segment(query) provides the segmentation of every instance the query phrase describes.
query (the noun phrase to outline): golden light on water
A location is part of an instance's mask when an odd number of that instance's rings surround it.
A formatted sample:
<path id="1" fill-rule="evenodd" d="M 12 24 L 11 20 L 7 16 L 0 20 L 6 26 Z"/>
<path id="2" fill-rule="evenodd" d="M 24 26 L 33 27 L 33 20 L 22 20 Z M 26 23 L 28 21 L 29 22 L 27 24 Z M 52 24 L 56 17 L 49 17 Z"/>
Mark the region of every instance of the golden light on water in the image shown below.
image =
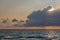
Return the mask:
<path id="1" fill-rule="evenodd" d="M 55 32 L 51 31 L 48 31 L 48 38 L 52 38 L 55 37 Z"/>

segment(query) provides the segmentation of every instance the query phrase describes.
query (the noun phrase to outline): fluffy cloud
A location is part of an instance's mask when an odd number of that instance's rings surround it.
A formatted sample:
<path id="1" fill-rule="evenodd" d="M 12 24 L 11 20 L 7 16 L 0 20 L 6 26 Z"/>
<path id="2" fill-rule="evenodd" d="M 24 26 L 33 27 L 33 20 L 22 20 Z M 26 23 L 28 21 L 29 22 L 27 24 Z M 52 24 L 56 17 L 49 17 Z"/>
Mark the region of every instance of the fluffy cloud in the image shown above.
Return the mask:
<path id="1" fill-rule="evenodd" d="M 47 11 L 53 7 L 49 6 L 46 8 L 45 8 L 41 11 L 42 10 L 34 11 L 27 17 L 29 19 L 27 20 L 26 21 L 26 26 L 46 26 L 44 25 L 53 26 L 57 26 L 55 25 L 59 26 L 60 24 L 60 10 L 55 10 L 51 12 Z"/>

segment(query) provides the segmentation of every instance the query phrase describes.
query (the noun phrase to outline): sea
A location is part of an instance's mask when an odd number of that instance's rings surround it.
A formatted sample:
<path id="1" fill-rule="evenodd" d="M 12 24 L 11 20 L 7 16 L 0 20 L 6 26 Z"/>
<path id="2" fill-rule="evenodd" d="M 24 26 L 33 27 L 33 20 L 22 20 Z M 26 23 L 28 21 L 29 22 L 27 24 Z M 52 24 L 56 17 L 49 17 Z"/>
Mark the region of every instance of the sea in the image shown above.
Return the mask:
<path id="1" fill-rule="evenodd" d="M 60 30 L 14 30 L 16 29 L 12 30 L 7 30 L 9 29 L 5 30 L 0 30 L 0 40 L 60 40 Z"/>

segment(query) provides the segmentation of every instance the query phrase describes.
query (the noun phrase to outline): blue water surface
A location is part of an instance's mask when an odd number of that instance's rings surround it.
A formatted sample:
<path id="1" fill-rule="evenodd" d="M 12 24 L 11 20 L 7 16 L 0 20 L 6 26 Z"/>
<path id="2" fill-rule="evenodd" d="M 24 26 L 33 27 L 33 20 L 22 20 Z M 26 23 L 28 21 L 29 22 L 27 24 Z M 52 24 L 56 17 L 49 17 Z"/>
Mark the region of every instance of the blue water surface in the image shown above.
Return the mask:
<path id="1" fill-rule="evenodd" d="M 0 40 L 60 40 L 60 30 L 0 30 Z"/>

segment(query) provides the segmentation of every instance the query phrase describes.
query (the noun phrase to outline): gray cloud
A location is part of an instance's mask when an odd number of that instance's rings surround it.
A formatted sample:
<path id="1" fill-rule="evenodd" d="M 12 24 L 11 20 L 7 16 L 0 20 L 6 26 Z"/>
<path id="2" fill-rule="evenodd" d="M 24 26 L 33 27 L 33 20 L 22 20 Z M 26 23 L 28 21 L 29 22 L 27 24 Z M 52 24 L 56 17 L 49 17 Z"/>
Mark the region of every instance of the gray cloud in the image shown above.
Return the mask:
<path id="1" fill-rule="evenodd" d="M 26 21 L 26 26 L 47 26 L 45 25 L 52 26 L 57 26 L 55 25 L 59 26 L 60 24 L 60 10 L 56 10 L 51 12 L 47 11 L 53 7 L 49 6 L 46 8 L 45 8 L 41 11 L 42 10 L 34 11 L 27 17 L 29 19 L 27 20 Z"/>

